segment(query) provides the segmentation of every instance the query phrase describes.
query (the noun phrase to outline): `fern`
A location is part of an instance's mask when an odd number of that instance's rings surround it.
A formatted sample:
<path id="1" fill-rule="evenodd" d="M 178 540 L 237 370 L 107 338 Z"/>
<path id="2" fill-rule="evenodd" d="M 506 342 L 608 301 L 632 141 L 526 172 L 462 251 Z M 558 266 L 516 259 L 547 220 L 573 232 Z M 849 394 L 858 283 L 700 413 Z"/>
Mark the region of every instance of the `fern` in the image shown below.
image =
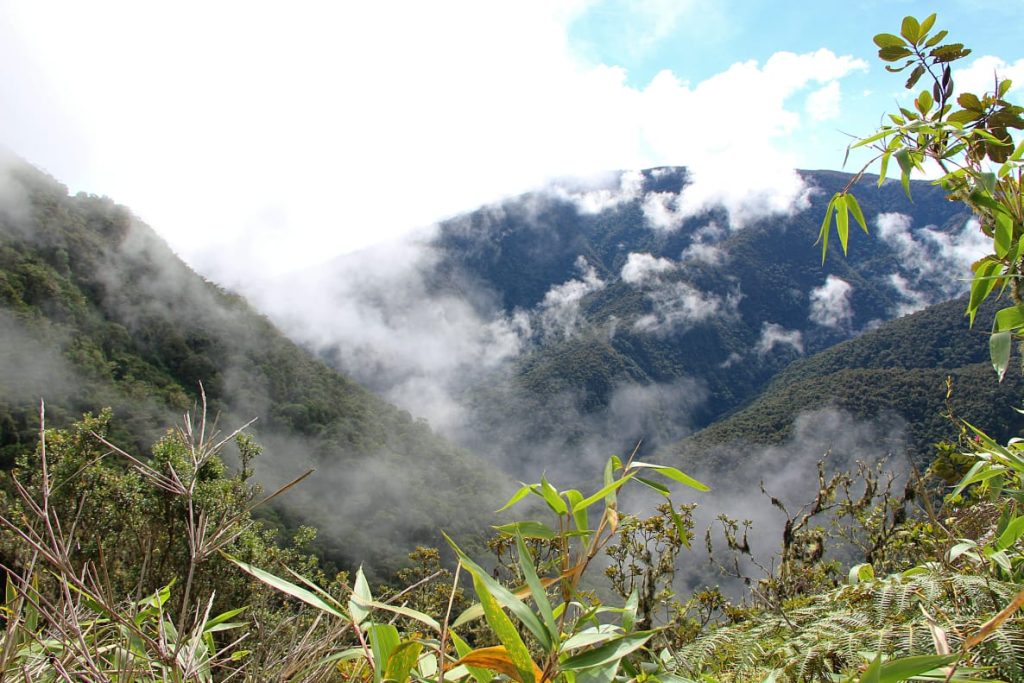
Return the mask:
<path id="1" fill-rule="evenodd" d="M 996 581 L 981 576 L 934 569 L 910 576 L 900 575 L 838 589 L 819 595 L 811 605 L 779 614 L 764 612 L 740 623 L 725 625 L 673 653 L 677 673 L 694 678 L 709 674 L 723 680 L 743 680 L 767 675 L 773 669 L 790 681 L 833 681 L 834 675 L 863 663 L 862 652 L 881 652 L 888 656 L 932 654 L 936 651 L 926 613 L 946 632 L 949 646 L 957 649 L 964 639 L 1008 603 L 1020 588 L 1015 584 Z M 1007 622 L 975 650 L 972 663 L 988 667 L 990 675 L 1007 681 L 1024 683 L 1024 620 L 1015 617 Z"/>

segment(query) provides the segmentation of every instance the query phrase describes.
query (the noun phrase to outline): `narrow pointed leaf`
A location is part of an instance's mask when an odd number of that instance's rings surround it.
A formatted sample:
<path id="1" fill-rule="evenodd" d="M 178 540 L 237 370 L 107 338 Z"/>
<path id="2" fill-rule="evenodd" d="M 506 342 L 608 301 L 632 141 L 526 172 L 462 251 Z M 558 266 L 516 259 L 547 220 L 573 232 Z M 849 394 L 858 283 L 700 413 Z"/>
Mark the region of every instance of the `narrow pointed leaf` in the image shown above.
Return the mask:
<path id="1" fill-rule="evenodd" d="M 631 468 L 648 468 L 653 470 L 660 475 L 700 491 L 707 492 L 711 490 L 708 486 L 687 475 L 676 468 L 668 466 L 639 462 L 633 462 Z"/>
<path id="2" fill-rule="evenodd" d="M 561 669 L 567 671 L 578 671 L 619 661 L 627 655 L 643 646 L 654 633 L 648 631 L 634 633 L 609 642 L 601 646 L 570 657 L 561 662 Z"/>
<path id="3" fill-rule="evenodd" d="M 517 534 L 516 539 L 520 566 L 534 601 L 540 613 L 552 644 L 556 649 L 559 638 L 559 629 L 552 612 L 552 608 L 545 589 L 536 572 L 532 555 L 521 536 Z"/>
<path id="4" fill-rule="evenodd" d="M 630 473 L 617 480 L 614 480 L 609 484 L 603 487 L 595 493 L 580 501 L 573 506 L 573 513 L 585 509 L 604 498 L 608 497 L 610 501 L 614 504 L 614 498 L 611 498 L 615 491 L 623 485 L 634 476 L 634 473 Z"/>
<path id="5" fill-rule="evenodd" d="M 551 648 L 551 639 L 542 623 L 523 601 L 493 578 L 484 570 L 467 556 L 445 533 L 445 538 L 458 555 L 463 564 L 473 577 L 477 593 L 485 616 L 490 624 L 491 618 L 488 614 L 488 604 L 485 600 L 485 594 L 488 599 L 509 609 L 516 617 L 537 639 L 546 650 Z M 461 614 L 456 623 L 465 623 Z"/>
<path id="6" fill-rule="evenodd" d="M 990 337 L 990 352 L 991 362 L 1000 382 L 1002 381 L 1008 368 L 1011 350 L 1012 340 L 1012 332 L 995 332 Z"/>
<path id="7" fill-rule="evenodd" d="M 347 619 L 347 616 L 334 606 L 328 603 L 319 596 L 284 579 L 225 554 L 226 558 L 247 573 L 270 586 L 283 593 L 291 596 L 309 605 L 335 616 Z"/>
<path id="8" fill-rule="evenodd" d="M 882 664 L 879 671 L 879 683 L 898 683 L 933 671 L 936 676 L 940 675 L 945 678 L 946 671 L 934 671 L 950 664 L 960 658 L 960 654 L 951 654 L 947 655 L 923 655 L 903 657 Z"/>

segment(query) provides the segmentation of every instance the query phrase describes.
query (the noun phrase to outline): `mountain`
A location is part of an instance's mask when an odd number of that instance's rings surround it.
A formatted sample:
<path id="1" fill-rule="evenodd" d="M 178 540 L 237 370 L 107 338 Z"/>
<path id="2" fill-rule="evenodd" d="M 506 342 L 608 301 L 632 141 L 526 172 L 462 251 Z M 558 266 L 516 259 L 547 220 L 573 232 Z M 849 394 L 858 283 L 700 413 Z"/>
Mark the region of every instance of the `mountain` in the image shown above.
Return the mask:
<path id="1" fill-rule="evenodd" d="M 642 438 L 650 449 L 673 442 L 748 403 L 793 362 L 857 336 L 903 314 L 960 295 L 964 287 L 949 273 L 966 272 L 982 241 L 966 213 L 928 182 L 914 182 L 912 203 L 897 182 L 862 181 L 858 195 L 873 232 L 853 234 L 848 258 L 833 248 L 823 265 L 816 240 L 827 200 L 850 181 L 850 175 L 826 171 L 801 172 L 791 195 L 743 194 L 745 188 L 730 188 L 715 201 L 702 201 L 702 182 L 681 167 L 623 173 L 604 183 L 565 182 L 447 220 L 413 240 L 331 262 L 253 295 L 260 305 L 293 336 L 366 385 L 435 425 L 446 436 L 521 476 L 628 449 Z M 312 293 L 306 305 L 296 306 L 275 293 L 293 287 Z"/>
<path id="2" fill-rule="evenodd" d="M 866 421 L 896 421 L 904 434 L 899 443 L 922 471 L 935 455 L 934 443 L 941 439 L 956 440 L 959 429 L 948 419 L 949 413 L 982 428 L 1001 442 L 1024 431 L 1024 417 L 1014 409 L 1024 388 L 1020 373 L 1009 373 L 1000 383 L 989 361 L 985 330 L 990 329 L 994 305 L 985 307 L 971 329 L 965 316 L 966 299 L 959 298 L 886 323 L 869 332 L 794 363 L 777 375 L 760 395 L 748 405 L 687 438 L 664 448 L 663 457 L 669 461 L 679 459 L 693 467 L 723 472 L 733 467 L 738 453 L 750 453 L 791 443 L 799 430 L 798 417 L 839 409 L 848 428 Z M 947 399 L 947 377 L 951 388 Z"/>
<path id="3" fill-rule="evenodd" d="M 469 453 L 452 446 L 408 413 L 389 404 L 295 345 L 243 300 L 194 274 L 151 229 L 110 199 L 82 194 L 71 196 L 53 179 L 16 159 L 0 162 L 0 462 L 6 469 L 38 440 L 38 401 L 45 398 L 47 424 L 59 427 L 87 411 L 114 408 L 114 440 L 139 452 L 197 402 L 200 381 L 221 429 L 230 431 L 255 417 L 254 434 L 267 451 L 256 463 L 257 475 L 269 488 L 284 483 L 312 466 L 318 471 L 286 496 L 275 514 L 288 526 L 310 522 L 321 530 L 320 551 L 342 565 L 363 562 L 377 571 L 388 569 L 417 543 L 440 544 L 439 528 L 467 538 L 484 529 L 505 480 Z"/>

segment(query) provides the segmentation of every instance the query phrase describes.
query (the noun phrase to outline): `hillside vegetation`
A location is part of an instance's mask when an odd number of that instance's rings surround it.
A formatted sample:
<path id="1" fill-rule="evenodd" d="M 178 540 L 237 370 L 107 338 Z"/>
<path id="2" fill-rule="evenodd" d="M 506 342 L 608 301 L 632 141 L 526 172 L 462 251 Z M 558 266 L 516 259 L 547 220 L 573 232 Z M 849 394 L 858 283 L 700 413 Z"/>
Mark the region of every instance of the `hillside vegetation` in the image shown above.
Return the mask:
<path id="1" fill-rule="evenodd" d="M 221 428 L 232 429 L 256 419 L 252 429 L 269 451 L 256 465 L 259 479 L 269 486 L 280 485 L 311 467 L 317 470 L 300 492 L 276 511 L 289 528 L 312 522 L 321 528 L 320 551 L 342 565 L 367 560 L 380 570 L 391 567 L 419 542 L 437 543 L 439 527 L 461 536 L 481 532 L 489 516 L 481 489 L 496 476 L 471 455 L 448 444 L 421 422 L 387 403 L 296 346 L 240 298 L 198 277 L 148 227 L 108 198 L 68 194 L 63 186 L 19 160 L 5 164 L 0 230 L 0 466 L 11 468 L 18 456 L 34 451 L 38 438 L 38 403 L 45 398 L 48 424 L 67 425 L 82 414 L 112 407 L 109 437 L 130 451 L 141 452 L 185 411 L 196 407 L 201 382 L 212 415 L 218 415 Z M 407 480 L 392 475 L 415 466 L 417 475 Z M 358 517 L 360 524 L 338 521 Z"/>

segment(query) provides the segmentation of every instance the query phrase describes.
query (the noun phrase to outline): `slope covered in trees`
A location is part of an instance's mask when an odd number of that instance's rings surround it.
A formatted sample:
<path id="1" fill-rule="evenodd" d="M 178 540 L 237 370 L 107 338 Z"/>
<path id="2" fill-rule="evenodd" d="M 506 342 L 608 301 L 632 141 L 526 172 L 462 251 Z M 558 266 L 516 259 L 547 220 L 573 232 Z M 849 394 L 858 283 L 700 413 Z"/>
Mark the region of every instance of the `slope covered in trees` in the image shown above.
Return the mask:
<path id="1" fill-rule="evenodd" d="M 221 428 L 231 430 L 256 418 L 253 430 L 268 451 L 256 464 L 258 478 L 269 486 L 280 485 L 311 467 L 317 470 L 279 512 L 290 527 L 300 521 L 320 526 L 322 551 L 338 562 L 372 561 L 378 569 L 388 568 L 418 542 L 438 543 L 440 527 L 462 536 L 481 530 L 487 517 L 481 489 L 495 475 L 469 454 L 453 447 L 407 413 L 390 405 L 297 347 L 240 298 L 200 278 L 176 257 L 150 228 L 109 199 L 85 195 L 69 196 L 63 186 L 24 163 L 11 159 L 0 170 L 0 406 L 0 451 L 3 467 L 11 467 L 17 456 L 33 450 L 38 437 L 38 401 L 45 398 L 48 423 L 57 426 L 110 405 L 115 410 L 109 437 L 127 449 L 143 450 L 185 411 L 194 408 L 202 382 L 212 415 L 218 414 Z M 416 477 L 395 477 L 415 464 Z"/>
<path id="2" fill-rule="evenodd" d="M 986 335 L 979 331 L 991 326 L 992 307 L 985 308 L 972 330 L 964 314 L 966 299 L 958 298 L 889 322 L 861 336 L 794 363 L 778 374 L 761 394 L 748 405 L 665 450 L 689 463 L 708 461 L 723 469 L 739 450 L 751 446 L 783 443 L 793 435 L 793 424 L 799 415 L 829 407 L 840 409 L 857 419 L 895 418 L 906 425 L 908 453 L 922 469 L 935 457 L 934 443 L 958 438 L 959 428 L 949 416 L 987 427 L 995 438 L 1002 440 L 1021 433 L 1024 421 L 1014 407 L 1024 387 L 1020 375 L 1007 376 L 1001 383 L 989 364 Z M 947 378 L 951 383 L 947 401 Z"/>

